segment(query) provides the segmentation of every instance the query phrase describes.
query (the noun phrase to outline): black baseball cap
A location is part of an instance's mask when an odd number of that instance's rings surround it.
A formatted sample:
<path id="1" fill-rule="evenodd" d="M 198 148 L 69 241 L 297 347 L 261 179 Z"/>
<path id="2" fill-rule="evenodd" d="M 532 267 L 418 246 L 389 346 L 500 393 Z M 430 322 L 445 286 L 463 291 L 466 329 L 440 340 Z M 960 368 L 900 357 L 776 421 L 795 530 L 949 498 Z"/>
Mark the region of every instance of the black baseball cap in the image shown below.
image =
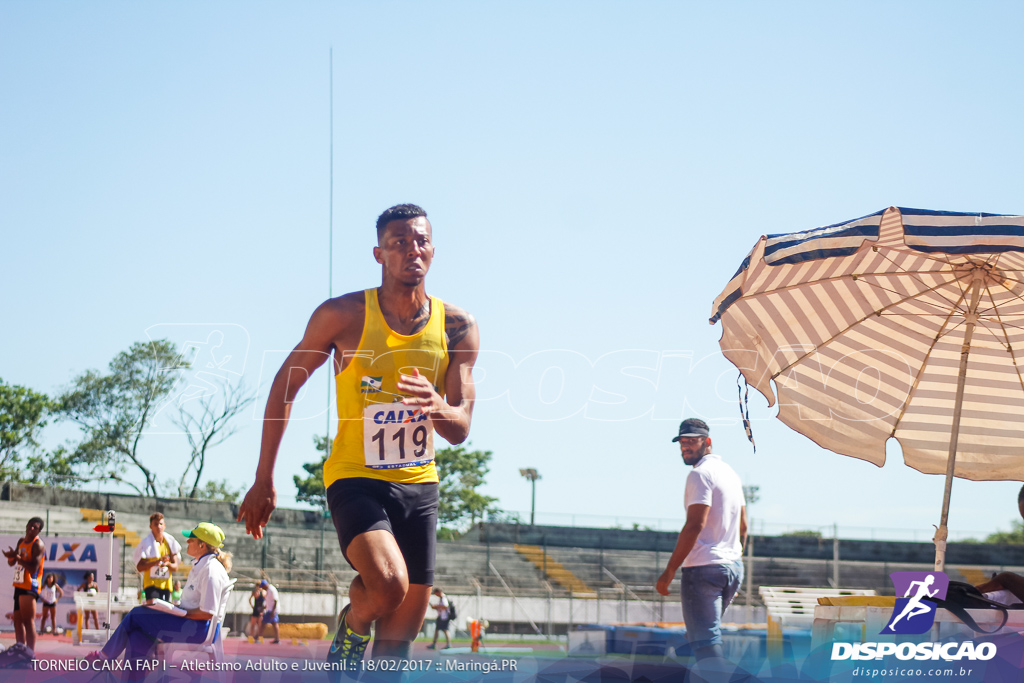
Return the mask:
<path id="1" fill-rule="evenodd" d="M 681 438 L 694 437 L 709 437 L 709 428 L 707 424 L 701 420 L 694 418 L 685 419 L 680 425 L 678 435 L 671 442 L 678 442 Z"/>

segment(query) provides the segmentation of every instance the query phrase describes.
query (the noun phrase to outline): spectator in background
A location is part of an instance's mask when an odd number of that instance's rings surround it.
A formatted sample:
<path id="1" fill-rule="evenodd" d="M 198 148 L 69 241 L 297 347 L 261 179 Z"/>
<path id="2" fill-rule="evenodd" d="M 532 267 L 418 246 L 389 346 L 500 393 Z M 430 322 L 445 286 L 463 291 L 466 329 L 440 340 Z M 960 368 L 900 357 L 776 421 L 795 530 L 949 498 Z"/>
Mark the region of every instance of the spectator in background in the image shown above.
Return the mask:
<path id="1" fill-rule="evenodd" d="M 98 585 L 95 579 L 94 573 L 90 572 L 86 572 L 83 578 L 83 582 L 78 587 L 75 591 L 83 591 L 90 595 L 94 595 L 98 593 Z M 98 619 L 98 614 L 96 610 L 87 610 L 83 612 L 83 628 L 88 628 L 89 618 L 91 615 L 94 624 L 93 628 L 99 630 Z"/>
<path id="2" fill-rule="evenodd" d="M 252 608 L 252 613 L 247 631 L 247 635 L 255 642 L 259 642 L 262 630 L 262 617 L 266 608 L 266 592 L 263 588 L 261 583 L 256 583 L 249 597 L 249 602 Z"/>
<path id="3" fill-rule="evenodd" d="M 166 526 L 163 514 L 157 512 L 150 515 L 150 532 L 135 549 L 132 559 L 137 569 L 143 576 L 143 590 L 146 599 L 159 599 L 170 602 L 171 598 L 172 582 L 171 573 L 177 569 L 180 562 L 180 544 L 171 536 L 164 533 Z"/>
<path id="4" fill-rule="evenodd" d="M 450 603 L 447 597 L 440 588 L 435 587 L 432 592 L 437 601 L 430 604 L 430 607 L 436 611 L 437 616 L 434 636 L 432 644 L 428 646 L 428 649 L 435 649 L 437 644 L 439 634 L 443 632 L 445 636 L 446 642 L 445 649 L 451 648 L 451 642 L 449 633 L 450 613 Z"/>
<path id="5" fill-rule="evenodd" d="M 63 588 L 57 583 L 55 574 L 50 573 L 45 576 L 43 585 L 39 591 L 40 600 L 42 604 L 42 613 L 40 625 L 40 632 L 46 633 L 45 621 L 49 615 L 52 630 L 55 635 L 61 633 L 61 629 L 56 625 L 56 604 L 63 596 Z"/>
<path id="6" fill-rule="evenodd" d="M 171 602 L 176 606 L 180 604 L 182 593 L 182 588 L 180 580 L 174 580 L 173 587 L 171 593 Z"/>
<path id="7" fill-rule="evenodd" d="M 260 586 L 265 592 L 266 607 L 262 617 L 262 624 L 270 624 L 272 628 L 274 636 L 272 643 L 276 644 L 280 642 L 279 635 L 279 617 L 278 613 L 279 601 L 279 596 L 278 589 L 266 580 L 262 580 Z"/>

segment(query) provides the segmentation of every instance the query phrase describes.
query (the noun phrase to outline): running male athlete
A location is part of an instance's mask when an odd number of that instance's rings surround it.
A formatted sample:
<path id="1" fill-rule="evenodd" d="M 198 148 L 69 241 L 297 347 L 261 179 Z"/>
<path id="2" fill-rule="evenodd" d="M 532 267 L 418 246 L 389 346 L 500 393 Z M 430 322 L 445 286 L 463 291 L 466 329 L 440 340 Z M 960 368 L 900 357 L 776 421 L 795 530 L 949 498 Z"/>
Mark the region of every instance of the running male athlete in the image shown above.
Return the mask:
<path id="1" fill-rule="evenodd" d="M 260 458 L 255 481 L 241 505 L 237 519 L 258 539 L 276 504 L 273 470 L 292 402 L 309 375 L 333 354 L 340 427 L 324 469 L 327 499 L 343 554 L 358 573 L 349 590 L 350 603 L 340 612 L 338 633 L 327 659 L 348 662 L 353 669 L 364 653 L 372 624 L 376 623 L 373 657 L 406 657 L 423 621 L 433 581 L 438 477 L 433 461 L 433 431 L 454 445 L 465 441 L 469 433 L 474 395 L 472 372 L 480 344 L 475 320 L 465 311 L 426 294 L 424 281 L 435 253 L 427 213 L 417 205 L 405 204 L 392 207 L 378 217 L 374 258 L 382 267 L 382 286 L 329 299 L 314 311 L 303 337 L 274 378 L 266 407 Z"/>

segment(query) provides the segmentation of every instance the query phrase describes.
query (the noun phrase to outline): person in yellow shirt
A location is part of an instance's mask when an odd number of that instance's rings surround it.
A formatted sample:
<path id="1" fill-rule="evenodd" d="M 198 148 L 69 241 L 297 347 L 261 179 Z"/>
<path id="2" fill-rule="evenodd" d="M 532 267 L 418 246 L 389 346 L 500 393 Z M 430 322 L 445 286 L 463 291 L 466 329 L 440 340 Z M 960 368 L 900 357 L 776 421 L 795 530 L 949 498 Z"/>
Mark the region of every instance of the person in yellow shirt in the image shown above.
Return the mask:
<path id="1" fill-rule="evenodd" d="M 434 463 L 434 431 L 454 445 L 468 438 L 474 397 L 472 373 L 480 345 L 475 319 L 464 310 L 425 293 L 425 279 L 435 253 L 431 225 L 423 208 L 405 203 L 385 210 L 377 220 L 377 243 L 372 252 L 382 271 L 381 286 L 327 300 L 315 310 L 301 339 L 272 382 L 264 418 L 261 450 L 255 480 L 239 509 L 238 519 L 258 539 L 277 502 L 272 473 L 293 400 L 311 373 L 333 355 L 339 417 L 338 433 L 323 471 L 327 500 L 345 557 L 358 573 L 349 590 L 350 603 L 340 613 L 338 631 L 327 660 L 347 662 L 354 669 L 364 654 L 372 624 L 376 624 L 372 657 L 407 657 L 426 613 L 433 581 L 439 480 Z"/>
<path id="2" fill-rule="evenodd" d="M 166 526 L 163 514 L 156 512 L 150 516 L 150 532 L 135 549 L 133 553 L 133 561 L 143 577 L 143 591 L 146 599 L 159 599 L 170 602 L 173 585 L 172 572 L 177 571 L 180 561 L 180 544 L 170 535 L 164 533 Z"/>

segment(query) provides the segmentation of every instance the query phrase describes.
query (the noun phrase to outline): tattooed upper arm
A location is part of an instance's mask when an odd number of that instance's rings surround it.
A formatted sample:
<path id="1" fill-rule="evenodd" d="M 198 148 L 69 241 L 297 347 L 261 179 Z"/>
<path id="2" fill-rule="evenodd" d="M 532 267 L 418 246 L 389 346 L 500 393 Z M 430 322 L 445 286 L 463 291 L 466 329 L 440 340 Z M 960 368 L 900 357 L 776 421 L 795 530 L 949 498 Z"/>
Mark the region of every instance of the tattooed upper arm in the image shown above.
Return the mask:
<path id="1" fill-rule="evenodd" d="M 447 339 L 447 344 L 450 349 L 457 346 L 476 325 L 475 318 L 470 314 L 464 310 L 449 303 L 445 303 L 445 331 Z"/>

